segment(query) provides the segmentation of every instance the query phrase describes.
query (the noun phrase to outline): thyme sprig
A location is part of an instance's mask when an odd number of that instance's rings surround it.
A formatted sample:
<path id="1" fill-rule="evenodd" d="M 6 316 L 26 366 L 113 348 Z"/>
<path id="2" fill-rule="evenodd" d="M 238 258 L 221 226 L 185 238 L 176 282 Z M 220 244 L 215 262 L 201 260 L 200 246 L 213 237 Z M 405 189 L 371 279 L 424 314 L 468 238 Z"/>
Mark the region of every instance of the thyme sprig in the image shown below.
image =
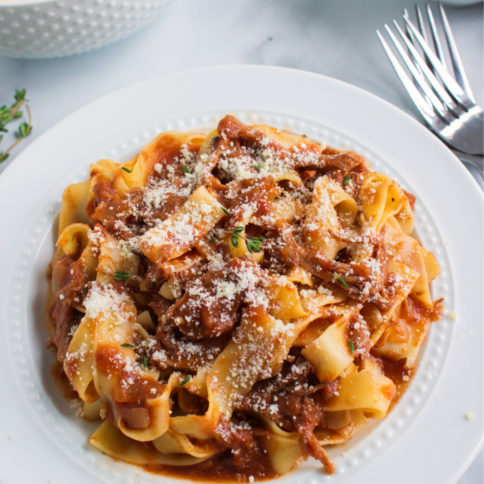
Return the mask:
<path id="1" fill-rule="evenodd" d="M 24 107 L 27 114 L 27 121 L 22 122 L 15 133 L 17 140 L 0 153 L 0 163 L 6 160 L 9 156 L 11 151 L 25 138 L 30 135 L 32 128 L 32 118 L 31 111 L 26 98 L 26 89 L 18 89 L 15 91 L 14 98 L 15 102 L 10 106 L 4 105 L 0 107 L 0 132 L 6 133 L 8 130 L 6 126 L 13 121 L 22 117 L 24 115 L 20 108 Z M 4 136 L 0 134 L 0 143 Z"/>
<path id="2" fill-rule="evenodd" d="M 246 242 L 247 249 L 250 253 L 259 252 L 261 251 L 261 246 L 264 239 L 263 237 L 256 237 L 248 238 L 241 234 L 244 230 L 244 226 L 237 226 L 232 233 L 231 242 L 234 247 L 238 249 L 239 242 L 239 238 L 243 238 Z"/>

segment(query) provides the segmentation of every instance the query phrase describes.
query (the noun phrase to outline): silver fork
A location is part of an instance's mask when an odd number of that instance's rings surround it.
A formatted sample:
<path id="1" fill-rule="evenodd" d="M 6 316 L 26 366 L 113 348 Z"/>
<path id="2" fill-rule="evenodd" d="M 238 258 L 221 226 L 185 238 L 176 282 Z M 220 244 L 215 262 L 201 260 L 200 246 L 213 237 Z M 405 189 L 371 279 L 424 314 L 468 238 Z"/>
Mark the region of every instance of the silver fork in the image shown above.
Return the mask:
<path id="1" fill-rule="evenodd" d="M 405 32 L 394 19 L 394 27 L 397 34 L 385 23 L 385 29 L 391 41 L 407 70 L 402 65 L 379 30 L 377 34 L 385 52 L 404 87 L 430 129 L 457 153 L 461 159 L 477 168 L 481 177 L 483 172 L 484 133 L 483 110 L 476 104 L 463 67 L 462 62 L 444 8 L 439 2 L 440 19 L 453 69 L 453 74 L 447 69 L 434 15 L 429 4 L 425 6 L 433 47 L 429 44 L 424 23 L 424 17 L 420 8 L 416 5 L 418 28 L 412 21 L 406 10 L 404 12 Z"/>

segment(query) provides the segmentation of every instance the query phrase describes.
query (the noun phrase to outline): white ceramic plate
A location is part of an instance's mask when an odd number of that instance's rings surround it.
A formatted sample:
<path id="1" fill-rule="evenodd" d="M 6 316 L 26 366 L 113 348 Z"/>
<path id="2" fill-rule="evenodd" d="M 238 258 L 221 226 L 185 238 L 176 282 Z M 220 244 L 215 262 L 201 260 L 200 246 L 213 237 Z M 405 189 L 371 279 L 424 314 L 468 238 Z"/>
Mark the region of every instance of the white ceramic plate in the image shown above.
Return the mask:
<path id="1" fill-rule="evenodd" d="M 315 461 L 304 464 L 298 471 L 279 480 L 283 483 L 339 482 L 406 483 L 453 483 L 472 459 L 482 438 L 483 385 L 482 350 L 482 199 L 477 185 L 451 152 L 415 120 L 375 96 L 347 84 L 318 75 L 275 67 L 231 66 L 173 73 L 120 90 L 84 107 L 55 126 L 22 152 L 0 177 L 0 205 L 2 212 L 0 266 L 0 332 L 0 397 L 2 416 L 0 440 L 0 483 L 5 484 L 23 483 L 172 482 L 167 478 L 148 474 L 135 467 L 114 461 L 90 448 L 86 442 L 93 427 L 79 419 L 62 397 L 48 375 L 53 356 L 44 349 L 47 336 L 43 322 L 46 268 L 53 250 L 53 224 L 60 207 L 60 198 L 65 185 L 87 178 L 89 164 L 104 156 L 120 161 L 129 158 L 160 130 L 213 126 L 224 113 L 236 113 L 246 120 L 262 121 L 299 132 L 341 148 L 352 148 L 364 155 L 375 169 L 389 174 L 417 196 L 416 226 L 424 245 L 435 253 L 444 268 L 433 288 L 436 297 L 446 298 L 446 314 L 456 312 L 456 321 L 447 316 L 433 326 L 416 376 L 409 390 L 386 419 L 350 445 L 332 450 L 338 470 L 334 476 L 324 476 Z M 468 411 L 475 415 L 470 421 L 464 417 Z"/>

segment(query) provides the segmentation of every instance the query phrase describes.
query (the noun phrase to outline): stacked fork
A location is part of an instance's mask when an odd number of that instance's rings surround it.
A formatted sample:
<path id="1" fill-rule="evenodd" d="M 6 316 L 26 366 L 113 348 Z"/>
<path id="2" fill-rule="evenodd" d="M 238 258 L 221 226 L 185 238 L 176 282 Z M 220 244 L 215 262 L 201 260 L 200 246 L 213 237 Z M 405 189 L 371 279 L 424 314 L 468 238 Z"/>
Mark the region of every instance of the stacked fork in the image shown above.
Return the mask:
<path id="1" fill-rule="evenodd" d="M 442 29 L 444 33 L 453 72 L 448 69 L 438 31 L 437 24 L 430 5 L 426 5 L 426 14 L 433 48 L 430 44 L 421 8 L 416 6 L 417 27 L 412 21 L 406 9 L 404 11 L 405 32 L 394 19 L 392 20 L 401 42 L 389 26 L 385 24 L 386 31 L 407 70 L 401 64 L 381 33 L 377 30 L 378 37 L 397 75 L 429 128 L 452 149 L 480 180 L 482 186 L 484 130 L 483 111 L 476 103 L 467 79 L 461 59 L 443 6 L 439 2 L 438 7 Z"/>

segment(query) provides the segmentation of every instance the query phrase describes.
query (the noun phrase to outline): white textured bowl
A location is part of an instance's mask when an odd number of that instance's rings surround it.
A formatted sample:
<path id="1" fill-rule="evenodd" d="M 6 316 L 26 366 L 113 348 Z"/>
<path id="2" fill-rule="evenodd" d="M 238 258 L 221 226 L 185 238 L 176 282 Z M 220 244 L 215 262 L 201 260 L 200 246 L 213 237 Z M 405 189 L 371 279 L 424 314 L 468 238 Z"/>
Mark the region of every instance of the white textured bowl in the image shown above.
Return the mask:
<path id="1" fill-rule="evenodd" d="M 111 43 L 129 35 L 144 26 L 156 17 L 173 0 L 4 0 L 0 0 L 0 55 L 27 58 L 44 58 L 64 56 L 88 51 Z"/>

